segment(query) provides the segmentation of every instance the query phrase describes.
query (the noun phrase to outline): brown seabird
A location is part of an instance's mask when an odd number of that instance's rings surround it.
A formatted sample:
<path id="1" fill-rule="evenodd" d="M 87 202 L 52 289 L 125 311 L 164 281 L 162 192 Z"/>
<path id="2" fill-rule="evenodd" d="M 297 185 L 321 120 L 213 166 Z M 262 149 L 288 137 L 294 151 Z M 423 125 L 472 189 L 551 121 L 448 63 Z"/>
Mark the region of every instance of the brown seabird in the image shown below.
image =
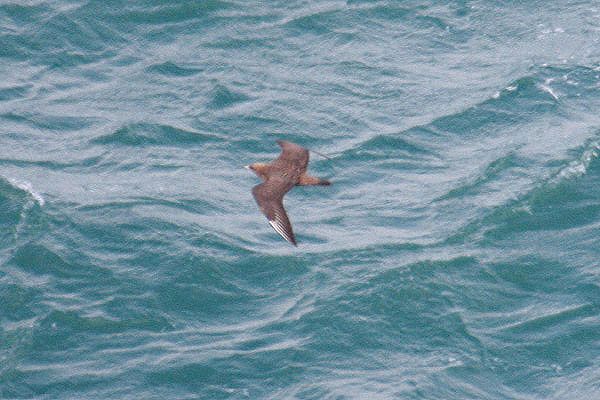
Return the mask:
<path id="1" fill-rule="evenodd" d="M 299 145 L 288 141 L 276 140 L 277 144 L 282 148 L 282 153 L 278 158 L 269 163 L 255 163 L 246 167 L 254 172 L 266 182 L 255 186 L 252 190 L 253 195 L 259 207 L 277 233 L 295 246 L 298 246 L 290 222 L 283 205 L 283 197 L 293 186 L 324 185 L 332 185 L 329 181 L 320 179 L 306 174 L 309 158 L 309 150 Z"/>

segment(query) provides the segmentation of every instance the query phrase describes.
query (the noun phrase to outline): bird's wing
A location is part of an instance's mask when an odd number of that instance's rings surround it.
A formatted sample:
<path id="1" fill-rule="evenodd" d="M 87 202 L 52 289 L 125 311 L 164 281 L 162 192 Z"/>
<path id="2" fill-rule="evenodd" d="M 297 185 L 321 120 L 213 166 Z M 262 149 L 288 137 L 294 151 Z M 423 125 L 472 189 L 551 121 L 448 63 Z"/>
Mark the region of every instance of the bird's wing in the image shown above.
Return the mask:
<path id="1" fill-rule="evenodd" d="M 306 171 L 309 160 L 309 150 L 295 143 L 281 140 L 276 140 L 277 144 L 282 148 L 282 153 L 277 159 L 273 161 L 273 164 L 279 166 L 297 171 L 301 174 Z"/>
<path id="2" fill-rule="evenodd" d="M 283 206 L 283 197 L 295 184 L 287 180 L 276 178 L 271 178 L 267 182 L 255 186 L 252 190 L 253 195 L 259 207 L 268 220 L 271 225 L 282 237 L 295 246 L 297 245 L 290 221 Z"/>

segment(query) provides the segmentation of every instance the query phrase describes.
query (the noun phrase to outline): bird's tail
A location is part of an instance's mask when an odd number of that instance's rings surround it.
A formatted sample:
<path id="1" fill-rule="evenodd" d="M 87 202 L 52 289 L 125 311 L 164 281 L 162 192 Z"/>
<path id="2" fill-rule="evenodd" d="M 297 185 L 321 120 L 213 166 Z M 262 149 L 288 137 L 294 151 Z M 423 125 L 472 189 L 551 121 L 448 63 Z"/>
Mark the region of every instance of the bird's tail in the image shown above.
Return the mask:
<path id="1" fill-rule="evenodd" d="M 296 185 L 301 186 L 322 185 L 331 185 L 331 182 L 318 178 L 309 175 L 305 173 L 300 176 L 299 183 Z"/>

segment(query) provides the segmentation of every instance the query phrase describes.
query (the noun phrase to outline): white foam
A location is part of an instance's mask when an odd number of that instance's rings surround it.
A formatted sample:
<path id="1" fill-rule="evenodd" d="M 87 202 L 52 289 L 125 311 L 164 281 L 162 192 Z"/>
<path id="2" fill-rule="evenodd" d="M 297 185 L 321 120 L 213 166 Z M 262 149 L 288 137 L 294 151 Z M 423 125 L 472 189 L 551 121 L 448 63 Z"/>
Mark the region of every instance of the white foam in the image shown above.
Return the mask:
<path id="1" fill-rule="evenodd" d="M 45 205 L 45 201 L 44 199 L 40 194 L 33 190 L 31 183 L 26 181 L 20 181 L 12 178 L 8 178 L 9 182 L 14 186 L 24 191 L 28 192 L 35 201 L 41 206 Z"/>
<path id="2" fill-rule="evenodd" d="M 567 179 L 581 176 L 586 173 L 586 172 L 593 160 L 600 156 L 600 143 L 594 142 L 585 150 L 580 158 L 569 163 L 566 167 L 561 170 L 557 176 L 558 179 Z"/>
<path id="3" fill-rule="evenodd" d="M 539 84 L 538 86 L 543 90 L 551 95 L 555 100 L 559 100 L 559 97 L 553 92 L 551 88 L 545 85 Z"/>
<path id="4" fill-rule="evenodd" d="M 519 88 L 516 86 L 507 86 L 504 90 L 511 92 L 516 90 Z M 499 98 L 501 94 L 500 92 L 496 92 L 492 97 L 495 99 Z"/>

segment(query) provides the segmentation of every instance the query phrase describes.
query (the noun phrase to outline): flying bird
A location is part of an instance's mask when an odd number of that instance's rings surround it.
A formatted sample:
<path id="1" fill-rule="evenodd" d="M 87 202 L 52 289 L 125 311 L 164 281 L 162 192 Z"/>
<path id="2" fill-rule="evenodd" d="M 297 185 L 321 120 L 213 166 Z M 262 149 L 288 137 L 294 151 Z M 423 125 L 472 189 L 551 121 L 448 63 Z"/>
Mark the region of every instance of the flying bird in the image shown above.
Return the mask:
<path id="1" fill-rule="evenodd" d="M 311 176 L 306 173 L 309 160 L 309 150 L 299 145 L 288 141 L 276 140 L 277 144 L 281 147 L 283 153 L 276 159 L 269 163 L 255 163 L 246 167 L 256 173 L 265 182 L 253 187 L 252 193 L 260 209 L 267 218 L 271 226 L 286 240 L 297 247 L 297 242 L 288 217 L 283 205 L 283 197 L 293 186 L 326 185 L 331 185 L 331 182 Z"/>

